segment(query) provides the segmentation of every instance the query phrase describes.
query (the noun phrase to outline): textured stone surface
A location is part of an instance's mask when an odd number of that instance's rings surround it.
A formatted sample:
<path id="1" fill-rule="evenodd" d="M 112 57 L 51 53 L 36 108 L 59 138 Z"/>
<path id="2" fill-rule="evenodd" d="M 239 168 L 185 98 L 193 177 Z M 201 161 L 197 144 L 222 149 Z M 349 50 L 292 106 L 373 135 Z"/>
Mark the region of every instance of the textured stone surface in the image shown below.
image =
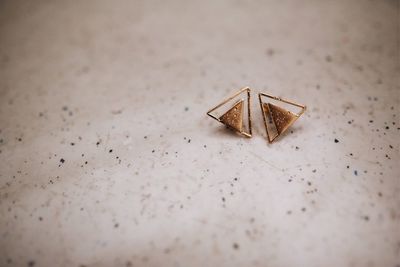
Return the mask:
<path id="1" fill-rule="evenodd" d="M 383 266 L 396 267 L 400 265 L 399 66 L 399 1 L 103 1 L 0 1 L 0 266 L 333 266 Z M 309 109 L 278 142 L 268 146 L 259 105 L 253 101 L 253 139 L 241 138 L 204 114 L 212 105 L 244 86 L 306 104 Z"/>

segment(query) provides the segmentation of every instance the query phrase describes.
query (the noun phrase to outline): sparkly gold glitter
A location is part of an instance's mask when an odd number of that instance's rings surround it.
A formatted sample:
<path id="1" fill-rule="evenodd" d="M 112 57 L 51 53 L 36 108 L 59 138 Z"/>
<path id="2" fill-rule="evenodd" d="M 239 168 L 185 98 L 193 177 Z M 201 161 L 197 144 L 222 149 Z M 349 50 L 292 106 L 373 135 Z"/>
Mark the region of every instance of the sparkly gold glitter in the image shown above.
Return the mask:
<path id="1" fill-rule="evenodd" d="M 305 106 L 276 97 L 261 93 L 259 93 L 259 99 L 260 105 L 262 112 L 265 126 L 267 134 L 268 140 L 271 143 L 279 136 L 287 130 L 306 110 L 306 106 Z M 301 111 L 297 114 L 292 112 L 273 104 L 263 102 L 262 99 L 263 96 L 269 98 L 289 104 L 301 108 Z"/>
<path id="2" fill-rule="evenodd" d="M 243 131 L 243 100 L 238 100 L 240 101 L 236 104 L 229 110 L 219 118 L 220 121 L 229 127 L 230 127 L 239 132 Z"/>
<path id="3" fill-rule="evenodd" d="M 226 125 L 226 126 L 247 137 L 252 137 L 251 116 L 251 109 L 250 92 L 250 88 L 246 87 L 243 88 L 233 95 L 207 112 L 207 115 Z M 217 109 L 241 94 L 240 93 L 247 92 L 247 106 L 248 128 L 246 132 L 245 128 L 243 124 L 244 102 L 243 98 L 237 101 L 232 108 L 231 108 L 220 117 L 216 117 L 211 113 Z"/>

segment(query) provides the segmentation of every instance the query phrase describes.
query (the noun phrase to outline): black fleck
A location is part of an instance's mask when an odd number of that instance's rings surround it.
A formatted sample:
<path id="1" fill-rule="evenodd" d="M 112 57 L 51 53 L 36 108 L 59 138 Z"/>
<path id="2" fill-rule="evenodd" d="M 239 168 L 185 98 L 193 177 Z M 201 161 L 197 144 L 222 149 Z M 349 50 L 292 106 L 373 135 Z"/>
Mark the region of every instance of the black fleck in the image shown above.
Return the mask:
<path id="1" fill-rule="evenodd" d="M 332 62 L 332 57 L 329 55 L 328 54 L 325 58 L 326 61 L 328 62 Z"/>

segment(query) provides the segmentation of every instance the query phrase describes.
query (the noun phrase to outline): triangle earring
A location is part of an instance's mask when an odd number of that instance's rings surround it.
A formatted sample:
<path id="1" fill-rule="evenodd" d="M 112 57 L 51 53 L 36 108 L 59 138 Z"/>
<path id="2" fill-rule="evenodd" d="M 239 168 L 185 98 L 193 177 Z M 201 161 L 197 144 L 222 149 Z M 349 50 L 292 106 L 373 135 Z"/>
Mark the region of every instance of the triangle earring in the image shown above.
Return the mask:
<path id="1" fill-rule="evenodd" d="M 263 93 L 259 93 L 259 100 L 264 122 L 268 140 L 269 143 L 272 143 L 275 139 L 286 131 L 306 110 L 306 106 L 302 105 L 277 97 L 269 95 Z M 263 102 L 262 97 L 268 98 L 285 105 L 289 107 L 294 107 L 300 110 L 296 113 L 279 106 L 277 104 L 273 104 L 269 102 Z"/>
<path id="2" fill-rule="evenodd" d="M 220 122 L 236 132 L 246 137 L 252 137 L 251 115 L 251 111 L 250 88 L 246 87 L 240 90 L 219 104 L 208 111 L 207 115 Z M 247 96 L 247 102 L 243 99 L 239 99 L 234 102 L 233 106 L 226 111 L 221 115 L 213 114 L 218 110 L 223 108 L 227 103 L 232 101 L 236 98 L 245 92 Z M 245 112 L 247 115 L 246 117 Z"/>

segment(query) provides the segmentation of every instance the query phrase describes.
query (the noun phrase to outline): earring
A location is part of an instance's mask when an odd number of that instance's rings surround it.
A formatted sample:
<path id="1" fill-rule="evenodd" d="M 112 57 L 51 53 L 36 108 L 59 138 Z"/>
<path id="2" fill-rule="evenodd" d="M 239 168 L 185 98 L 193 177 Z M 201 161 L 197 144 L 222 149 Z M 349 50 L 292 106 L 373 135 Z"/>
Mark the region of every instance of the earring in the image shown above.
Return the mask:
<path id="1" fill-rule="evenodd" d="M 259 98 L 260 106 L 262 113 L 265 127 L 269 143 L 271 143 L 279 136 L 287 130 L 306 110 L 306 106 L 302 105 L 286 100 L 273 96 L 262 93 L 259 93 Z M 262 97 L 265 97 L 285 104 L 286 106 L 300 108 L 300 110 L 296 113 L 293 112 L 269 102 L 263 102 Z"/>
<path id="2" fill-rule="evenodd" d="M 240 90 L 207 112 L 207 115 L 220 122 L 224 124 L 229 128 L 247 137 L 252 137 L 251 114 L 250 89 L 249 87 L 245 87 Z M 244 99 L 238 99 L 231 108 L 224 113 L 220 116 L 213 115 L 212 113 L 226 104 L 246 91 L 247 93 L 247 102 L 246 100 L 247 106 L 247 127 L 245 127 L 243 118 L 245 117 L 244 112 L 245 111 L 244 106 L 246 105 Z"/>

